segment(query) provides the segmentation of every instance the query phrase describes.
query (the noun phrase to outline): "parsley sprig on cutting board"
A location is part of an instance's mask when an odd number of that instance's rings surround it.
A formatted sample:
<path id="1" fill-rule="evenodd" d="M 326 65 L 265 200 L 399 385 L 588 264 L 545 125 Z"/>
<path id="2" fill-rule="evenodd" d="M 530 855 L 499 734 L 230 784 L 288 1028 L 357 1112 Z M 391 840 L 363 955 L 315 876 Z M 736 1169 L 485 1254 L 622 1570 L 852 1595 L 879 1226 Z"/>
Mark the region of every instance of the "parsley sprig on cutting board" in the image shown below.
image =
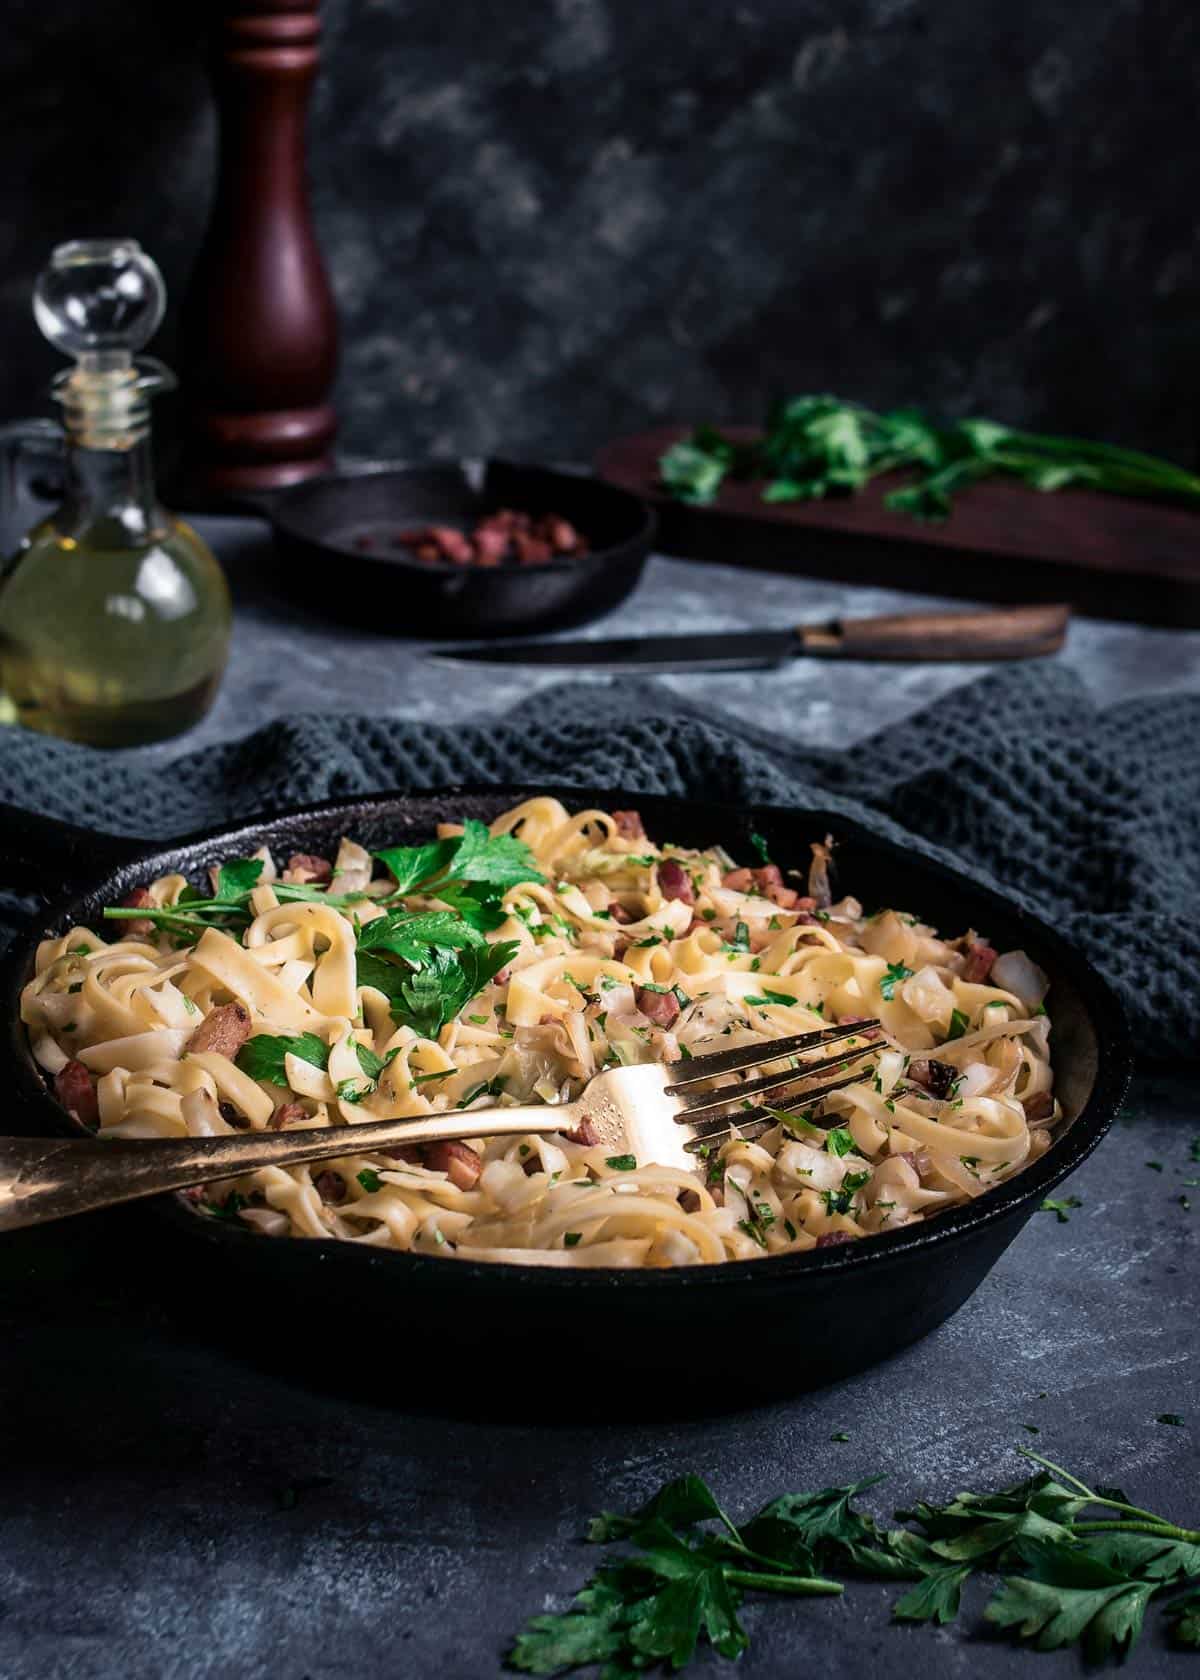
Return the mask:
<path id="1" fill-rule="evenodd" d="M 763 434 L 751 443 L 734 440 L 712 427 L 702 427 L 667 450 L 658 462 L 663 486 L 679 499 L 700 505 L 713 501 L 726 477 L 765 479 L 762 497 L 767 503 L 806 500 L 856 493 L 881 474 L 907 469 L 915 476 L 884 499 L 889 509 L 936 521 L 948 516 L 955 493 L 994 475 L 1015 479 L 1040 492 L 1074 486 L 1145 498 L 1164 497 L 1200 505 L 1200 477 L 1161 459 L 1105 443 L 1024 432 L 984 419 L 967 419 L 939 426 L 915 409 L 879 413 L 828 395 L 805 395 L 773 404 Z"/>
<path id="2" fill-rule="evenodd" d="M 908 1526 L 885 1529 L 852 1502 L 882 1477 L 813 1492 L 783 1495 L 738 1526 L 699 1477 L 688 1475 L 669 1483 L 632 1515 L 605 1513 L 592 1520 L 587 1538 L 598 1543 L 624 1542 L 628 1549 L 597 1569 L 566 1613 L 534 1616 L 518 1636 L 507 1658 L 513 1668 L 544 1676 L 596 1665 L 603 1680 L 658 1666 L 683 1669 L 704 1640 L 726 1657 L 736 1657 L 750 1642 L 737 1614 L 748 1593 L 803 1597 L 843 1593 L 841 1576 L 914 1582 L 892 1605 L 896 1621 L 950 1623 L 959 1613 L 963 1587 L 978 1573 L 1000 1578 L 984 1611 L 987 1620 L 1027 1646 L 1044 1651 L 1079 1642 L 1090 1662 L 1125 1655 L 1140 1634 L 1147 1605 L 1157 1595 L 1169 1595 L 1166 1613 L 1175 1644 L 1200 1650 L 1200 1590 L 1180 1594 L 1179 1587 L 1200 1581 L 1200 1531 L 1189 1531 L 1132 1504 L 1118 1488 L 1091 1488 L 1060 1467 L 1024 1448 L 1018 1451 L 1043 1467 L 1029 1479 L 994 1493 L 960 1493 L 943 1506 L 922 1503 L 895 1515 Z"/>

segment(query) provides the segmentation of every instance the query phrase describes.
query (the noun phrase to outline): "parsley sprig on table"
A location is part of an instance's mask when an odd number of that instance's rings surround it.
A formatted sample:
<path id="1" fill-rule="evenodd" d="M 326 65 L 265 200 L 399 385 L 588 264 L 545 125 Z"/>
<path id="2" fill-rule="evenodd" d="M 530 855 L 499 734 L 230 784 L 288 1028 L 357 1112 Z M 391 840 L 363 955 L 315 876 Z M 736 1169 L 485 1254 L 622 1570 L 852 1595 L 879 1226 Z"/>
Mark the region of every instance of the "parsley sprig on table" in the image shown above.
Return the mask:
<path id="1" fill-rule="evenodd" d="M 924 519 L 945 519 L 955 493 L 985 478 L 1005 475 L 1043 492 L 1074 485 L 1119 494 L 1200 502 L 1200 478 L 1161 459 L 1109 444 L 1019 431 L 985 419 L 967 419 L 939 427 L 915 409 L 879 413 L 828 395 L 805 395 L 773 404 L 762 436 L 749 444 L 731 439 L 707 426 L 669 448 L 659 462 L 662 485 L 681 500 L 701 504 L 713 501 L 726 476 L 764 478 L 763 501 L 783 502 L 857 493 L 879 474 L 911 468 L 915 477 L 886 496 L 886 507 Z"/>
<path id="2" fill-rule="evenodd" d="M 1200 1535 L 1131 1504 L 1119 1489 L 1092 1488 L 1027 1448 L 1017 1450 L 1043 1468 L 1027 1480 L 994 1493 L 960 1493 L 942 1507 L 922 1502 L 896 1516 L 908 1526 L 885 1529 L 852 1502 L 882 1477 L 807 1493 L 783 1495 L 739 1527 L 700 1478 L 689 1475 L 669 1483 L 632 1515 L 604 1513 L 589 1524 L 588 1539 L 598 1543 L 625 1542 L 630 1549 L 597 1569 L 566 1613 L 534 1616 L 518 1636 L 507 1658 L 512 1667 L 542 1676 L 597 1665 L 604 1680 L 656 1666 L 685 1667 L 703 1639 L 726 1657 L 736 1657 L 750 1642 L 737 1614 L 747 1592 L 800 1597 L 843 1592 L 838 1575 L 914 1582 L 892 1605 L 895 1621 L 949 1623 L 958 1615 L 964 1586 L 977 1573 L 1001 1577 L 984 1613 L 987 1620 L 1038 1651 L 1080 1642 L 1089 1661 L 1124 1655 L 1139 1636 L 1146 1607 L 1157 1594 L 1175 1593 L 1166 1607 L 1175 1643 L 1200 1650 L 1200 1590 L 1178 1595 L 1176 1588 L 1200 1580 Z"/>

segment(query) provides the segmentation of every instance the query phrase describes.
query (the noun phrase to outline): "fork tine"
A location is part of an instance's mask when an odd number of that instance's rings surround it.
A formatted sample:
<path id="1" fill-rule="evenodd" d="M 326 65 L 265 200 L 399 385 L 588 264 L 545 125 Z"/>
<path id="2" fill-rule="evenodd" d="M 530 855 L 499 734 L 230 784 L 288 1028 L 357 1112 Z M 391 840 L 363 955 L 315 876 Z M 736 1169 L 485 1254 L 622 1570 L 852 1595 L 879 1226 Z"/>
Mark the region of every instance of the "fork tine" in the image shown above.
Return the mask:
<path id="1" fill-rule="evenodd" d="M 739 1132 L 746 1127 L 754 1127 L 758 1136 L 776 1122 L 761 1106 L 742 1112 L 736 1110 L 702 1122 L 695 1126 L 695 1137 L 684 1144 L 685 1152 L 694 1153 L 707 1142 L 736 1128 Z M 787 1105 L 779 1105 L 779 1112 L 788 1113 L 802 1112 L 840 1089 L 860 1081 L 862 1076 L 861 1071 L 812 1091 L 804 1093 L 802 1099 Z"/>
<path id="2" fill-rule="evenodd" d="M 824 1028 L 811 1032 L 693 1058 L 685 1062 L 672 1064 L 672 1083 L 667 1086 L 668 1092 L 674 1092 L 683 1086 L 747 1068 L 758 1066 L 868 1032 L 879 1023 L 873 1019 L 848 1025 Z"/>
<path id="3" fill-rule="evenodd" d="M 729 1106 L 730 1102 L 741 1102 L 783 1086 L 792 1085 L 816 1075 L 843 1068 L 850 1062 L 878 1052 L 886 1046 L 879 1040 L 808 1064 L 802 1063 L 742 1084 L 723 1087 L 715 1091 L 686 1091 L 679 1099 L 680 1105 L 679 1118 L 686 1118 L 690 1123 L 705 1120 Z M 862 1078 L 864 1070 L 859 1070 L 858 1077 Z"/>

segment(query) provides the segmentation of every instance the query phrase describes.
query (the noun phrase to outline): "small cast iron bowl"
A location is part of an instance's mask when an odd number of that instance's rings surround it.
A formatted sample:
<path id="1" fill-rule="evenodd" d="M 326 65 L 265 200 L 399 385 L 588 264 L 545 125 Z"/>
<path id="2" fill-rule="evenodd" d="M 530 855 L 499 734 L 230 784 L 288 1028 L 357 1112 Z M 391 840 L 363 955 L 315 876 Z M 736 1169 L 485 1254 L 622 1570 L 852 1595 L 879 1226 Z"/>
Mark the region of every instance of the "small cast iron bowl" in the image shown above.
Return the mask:
<path id="1" fill-rule="evenodd" d="M 360 1327 L 375 1371 L 437 1373 L 423 1402 L 453 1404 L 491 1372 L 511 1398 L 525 1386 L 562 1410 L 607 1392 L 678 1407 L 736 1404 L 769 1391 L 813 1386 L 872 1364 L 934 1329 L 967 1300 L 1048 1194 L 1090 1154 L 1107 1131 L 1128 1087 L 1130 1056 L 1121 1008 L 1107 985 L 1068 942 L 1024 908 L 836 814 L 816 809 L 734 808 L 685 799 L 585 788 L 463 787 L 324 802 L 160 845 L 88 833 L 13 809 L 2 815 L 0 857 L 8 884 L 40 891 L 48 905 L 5 957 L 0 982 L 11 1086 L 31 1130 L 68 1131 L 72 1123 L 48 1091 L 19 1020 L 19 998 L 38 940 L 79 924 L 103 929 L 99 912 L 138 884 L 176 870 L 200 882 L 209 865 L 266 844 L 283 857 L 296 850 L 327 854 L 344 833 L 373 848 L 429 838 L 439 820 L 489 819 L 535 792 L 557 794 L 567 805 L 641 809 L 649 834 L 695 848 L 720 844 L 736 857 L 751 856 L 750 831 L 761 834 L 781 866 L 802 866 L 813 836 L 835 835 L 840 883 L 871 908 L 896 904 L 953 933 L 973 925 L 1000 948 L 1023 947 L 1051 978 L 1052 1063 L 1066 1122 L 1047 1153 L 1009 1182 L 926 1222 L 840 1246 L 777 1258 L 666 1270 L 571 1269 L 465 1262 L 323 1240 L 267 1238 L 240 1225 L 198 1214 L 175 1195 L 121 1216 L 141 1219 L 175 1290 L 190 1287 L 214 1310 L 236 1311 L 256 1339 L 304 1362 L 314 1324 L 336 1323 L 341 1347 L 351 1322 Z"/>
<path id="2" fill-rule="evenodd" d="M 586 475 L 498 460 L 419 466 L 378 465 L 239 498 L 239 504 L 271 521 L 279 566 L 291 594 L 319 601 L 322 611 L 341 618 L 391 626 L 400 635 L 471 638 L 514 635 L 581 624 L 611 610 L 631 592 L 641 577 L 656 531 L 655 514 L 636 495 Z M 420 560 L 393 542 L 397 530 L 441 524 L 467 532 L 486 514 L 503 508 L 539 515 L 552 512 L 566 519 L 588 540 L 589 552 L 526 565 L 507 563 L 493 567 Z"/>

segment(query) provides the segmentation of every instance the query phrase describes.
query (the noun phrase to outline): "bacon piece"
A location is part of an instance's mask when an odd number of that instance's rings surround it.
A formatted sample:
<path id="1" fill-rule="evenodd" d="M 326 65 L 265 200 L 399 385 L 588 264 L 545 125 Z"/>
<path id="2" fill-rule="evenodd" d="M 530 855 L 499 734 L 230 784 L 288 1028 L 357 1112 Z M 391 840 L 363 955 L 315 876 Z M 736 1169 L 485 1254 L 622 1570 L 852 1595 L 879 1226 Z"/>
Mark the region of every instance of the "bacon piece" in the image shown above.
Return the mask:
<path id="1" fill-rule="evenodd" d="M 289 1124 L 308 1118 L 308 1113 L 301 1102 L 289 1100 L 281 1104 L 274 1112 L 270 1121 L 270 1128 L 278 1130 Z"/>
<path id="2" fill-rule="evenodd" d="M 538 534 L 550 543 L 556 553 L 568 554 L 578 552 L 586 548 L 579 534 L 571 523 L 562 517 L 551 514 L 545 516 L 539 523 Z"/>
<path id="3" fill-rule="evenodd" d="M 550 543 L 521 531 L 514 531 L 512 540 L 518 561 L 523 565 L 543 563 L 553 558 L 553 549 Z"/>
<path id="4" fill-rule="evenodd" d="M 99 1122 L 98 1098 L 91 1073 L 81 1061 L 72 1058 L 55 1076 L 53 1081 L 55 1094 L 62 1106 L 80 1122 L 91 1129 L 95 1129 Z"/>
<path id="5" fill-rule="evenodd" d="M 585 1117 L 576 1128 L 562 1132 L 562 1136 L 569 1141 L 580 1146 L 593 1147 L 599 1145 L 601 1140 L 590 1120 Z"/>
<path id="6" fill-rule="evenodd" d="M 152 936 L 154 932 L 154 924 L 150 919 L 136 918 L 125 921 L 123 925 L 122 937 L 134 940 L 142 940 Z M 123 908 L 150 908 L 153 904 L 153 898 L 149 889 L 142 885 L 131 890 L 120 902 Z"/>
<path id="7" fill-rule="evenodd" d="M 617 834 L 626 839 L 643 840 L 647 838 L 640 813 L 635 810 L 618 810 L 611 813 L 615 824 Z"/>
<path id="8" fill-rule="evenodd" d="M 506 557 L 509 545 L 509 536 L 507 531 L 493 527 L 486 522 L 477 528 L 474 537 L 477 564 L 484 567 L 499 566 Z"/>
<path id="9" fill-rule="evenodd" d="M 650 1020 L 660 1027 L 670 1027 L 681 1012 L 679 1003 L 673 992 L 659 992 L 643 987 L 635 989 L 635 1003 L 637 1008 Z"/>
<path id="10" fill-rule="evenodd" d="M 664 860 L 658 864 L 658 878 L 659 886 L 664 898 L 668 900 L 676 900 L 689 905 L 695 902 L 693 883 L 683 866 L 674 860 Z"/>
<path id="11" fill-rule="evenodd" d="M 447 1173 L 452 1184 L 464 1191 L 473 1189 L 478 1180 L 482 1167 L 482 1159 L 479 1154 L 462 1141 L 441 1141 L 426 1145 L 424 1151 L 425 1165 L 431 1170 Z"/>
<path id="12" fill-rule="evenodd" d="M 252 1022 L 249 1011 L 241 1002 L 236 1001 L 214 1008 L 195 1030 L 185 1047 L 185 1051 L 194 1053 L 204 1051 L 220 1054 L 232 1060 L 250 1035 Z"/>
<path id="13" fill-rule="evenodd" d="M 627 925 L 637 919 L 633 912 L 628 909 L 618 901 L 614 899 L 610 903 L 608 907 L 610 919 L 618 925 Z"/>
<path id="14" fill-rule="evenodd" d="M 1023 1100 L 1022 1103 L 1027 1123 L 1031 1124 L 1039 1124 L 1049 1120 L 1053 1116 L 1054 1100 L 1051 1091 L 1043 1090 Z"/>
<path id="15" fill-rule="evenodd" d="M 821 1234 L 816 1241 L 816 1247 L 821 1248 L 834 1246 L 852 1242 L 856 1240 L 852 1233 L 841 1231 L 833 1231 Z"/>
<path id="16" fill-rule="evenodd" d="M 340 1173 L 328 1169 L 323 1171 L 313 1180 L 313 1184 L 323 1202 L 335 1204 L 342 1202 L 346 1194 L 346 1182 Z"/>
<path id="17" fill-rule="evenodd" d="M 969 946 L 965 955 L 961 975 L 962 980 L 978 983 L 986 980 L 998 955 L 997 950 L 982 940 L 975 940 Z"/>
<path id="18" fill-rule="evenodd" d="M 838 1017 L 837 1022 L 838 1026 L 848 1026 L 871 1020 L 871 1018 L 859 1015 L 843 1015 Z M 862 1033 L 857 1035 L 869 1041 L 878 1039 L 883 1035 L 878 1025 L 872 1025 L 864 1027 Z"/>
<path id="19" fill-rule="evenodd" d="M 299 853 L 292 856 L 283 875 L 285 881 L 300 884 L 330 881 L 333 873 L 333 865 L 330 860 L 319 855 Z"/>
<path id="20" fill-rule="evenodd" d="M 946 1101 L 959 1072 L 953 1065 L 934 1059 L 921 1059 L 911 1061 L 907 1070 L 909 1079 L 927 1091 L 933 1098 Z"/>
<path id="21" fill-rule="evenodd" d="M 731 890 L 746 893 L 750 891 L 754 883 L 754 872 L 745 866 L 728 871 L 722 878 L 722 886 Z"/>
<path id="22" fill-rule="evenodd" d="M 689 1189 L 683 1189 L 678 1192 L 677 1200 L 680 1207 L 686 1213 L 698 1213 L 701 1207 L 701 1200 L 697 1191 Z"/>
<path id="23" fill-rule="evenodd" d="M 427 534 L 428 539 L 435 543 L 442 557 L 457 564 L 471 564 L 475 557 L 471 541 L 461 532 L 451 527 L 435 526 L 430 528 Z"/>
<path id="24" fill-rule="evenodd" d="M 378 1152 L 385 1157 L 411 1165 L 424 1165 L 423 1146 L 414 1144 L 381 1148 Z"/>

